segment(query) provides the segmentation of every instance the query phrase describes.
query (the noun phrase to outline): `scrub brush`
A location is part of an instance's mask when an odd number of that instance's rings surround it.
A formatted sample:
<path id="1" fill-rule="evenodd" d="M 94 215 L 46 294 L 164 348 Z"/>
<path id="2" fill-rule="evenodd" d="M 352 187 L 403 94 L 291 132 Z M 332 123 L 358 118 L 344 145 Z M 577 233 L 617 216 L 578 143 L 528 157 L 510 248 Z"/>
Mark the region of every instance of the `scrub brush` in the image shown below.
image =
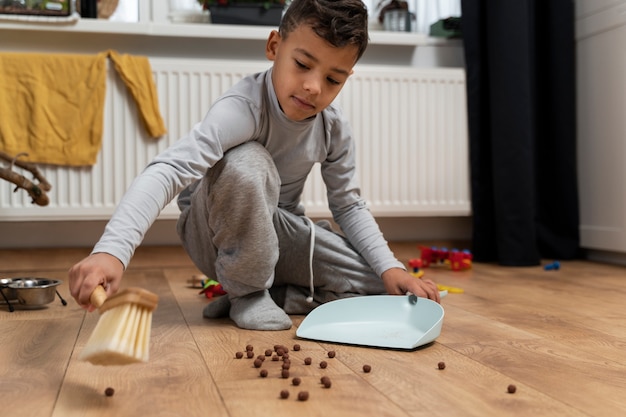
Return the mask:
<path id="1" fill-rule="evenodd" d="M 96 365 L 123 365 L 141 362 L 147 362 L 149 357 L 149 342 L 151 330 L 152 312 L 157 306 L 158 296 L 152 292 L 139 288 L 129 288 L 121 291 L 108 299 L 103 286 L 98 286 L 89 299 L 93 305 L 97 307 L 101 316 L 94 330 L 78 358 Z"/>

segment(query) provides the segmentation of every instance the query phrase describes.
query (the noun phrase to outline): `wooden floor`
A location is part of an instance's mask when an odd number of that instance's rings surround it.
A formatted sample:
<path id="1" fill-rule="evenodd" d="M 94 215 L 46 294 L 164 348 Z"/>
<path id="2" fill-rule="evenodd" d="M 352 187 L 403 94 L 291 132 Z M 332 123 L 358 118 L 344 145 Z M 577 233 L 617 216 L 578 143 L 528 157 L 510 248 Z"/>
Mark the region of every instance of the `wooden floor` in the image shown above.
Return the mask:
<path id="1" fill-rule="evenodd" d="M 60 287 L 60 294 L 69 300 L 66 307 L 58 300 L 43 309 L 10 311 L 0 304 L 0 414 L 8 416 L 273 416 L 396 416 L 569 416 L 626 416 L 626 268 L 583 262 L 563 262 L 559 271 L 545 271 L 541 267 L 509 268 L 476 263 L 471 271 L 453 272 L 443 268 L 428 268 L 427 275 L 441 284 L 464 288 L 463 294 L 450 294 L 441 301 L 446 312 L 442 332 L 436 342 L 411 352 L 322 343 L 297 339 L 294 332 L 303 317 L 294 317 L 295 326 L 290 331 L 266 332 L 239 330 L 228 320 L 205 320 L 200 313 L 207 301 L 186 283 L 197 272 L 180 248 L 140 248 L 126 275 L 124 286 L 142 286 L 159 294 L 161 300 L 153 318 L 150 361 L 146 364 L 121 367 L 97 367 L 76 359 L 98 319 L 97 314 L 87 314 L 70 299 L 66 283 Z M 66 280 L 66 270 L 88 250 L 67 250 L 0 251 L 0 277 L 39 276 Z M 235 359 L 235 353 L 250 343 L 258 354 L 279 343 L 291 347 L 297 342 L 303 347 L 300 352 L 291 352 L 291 377 L 298 376 L 303 380 L 298 388 L 278 376 L 278 362 L 264 364 L 271 376 L 262 379 L 249 359 Z M 403 262 L 418 255 L 415 244 L 396 244 L 393 249 Z M 324 375 L 331 377 L 332 388 L 324 389 L 318 380 Z M 309 401 L 296 400 L 298 391 L 309 391 Z M 290 397 L 285 400 L 278 397 L 282 389 L 289 389 Z M 104 396 L 107 386 L 116 389 L 113 397 Z M 313 358 L 313 365 L 306 366 L 301 363 L 306 356 Z M 325 370 L 316 365 L 323 359 L 329 363 Z M 364 363 L 372 366 L 370 374 L 362 371 Z M 326 357 L 331 349 L 338 354 L 332 360 Z M 514 394 L 506 392 L 511 383 L 517 388 Z M 443 371 L 436 366 L 443 361 L 447 365 Z"/>

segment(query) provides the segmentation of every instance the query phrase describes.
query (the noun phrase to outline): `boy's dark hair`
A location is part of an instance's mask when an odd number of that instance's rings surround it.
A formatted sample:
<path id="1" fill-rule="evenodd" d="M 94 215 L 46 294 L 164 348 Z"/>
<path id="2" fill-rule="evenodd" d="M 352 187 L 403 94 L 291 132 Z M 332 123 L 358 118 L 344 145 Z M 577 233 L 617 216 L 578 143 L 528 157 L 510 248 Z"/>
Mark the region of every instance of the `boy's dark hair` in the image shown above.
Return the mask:
<path id="1" fill-rule="evenodd" d="M 318 36 L 325 40 L 335 47 L 341 47 L 352 45 L 357 47 L 357 61 L 361 58 L 368 44 L 368 10 L 361 0 L 292 0 L 289 5 L 282 19 L 279 29 L 280 35 L 285 38 L 297 27 L 302 24 L 308 24 Z"/>

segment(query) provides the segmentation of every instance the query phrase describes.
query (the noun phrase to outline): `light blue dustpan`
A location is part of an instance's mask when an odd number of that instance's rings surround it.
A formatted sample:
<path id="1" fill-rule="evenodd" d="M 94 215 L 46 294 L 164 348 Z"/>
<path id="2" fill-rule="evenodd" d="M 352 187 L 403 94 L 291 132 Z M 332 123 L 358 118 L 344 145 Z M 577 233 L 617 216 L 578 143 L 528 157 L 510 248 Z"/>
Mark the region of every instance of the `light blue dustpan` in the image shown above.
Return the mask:
<path id="1" fill-rule="evenodd" d="M 429 299 L 413 296 L 374 295 L 341 299 L 323 304 L 316 308 L 307 315 L 297 330 L 296 335 L 302 338 L 330 342 L 385 348 L 406 349 L 413 349 L 434 341 L 440 334 L 443 322 L 444 311 L 441 305 Z"/>

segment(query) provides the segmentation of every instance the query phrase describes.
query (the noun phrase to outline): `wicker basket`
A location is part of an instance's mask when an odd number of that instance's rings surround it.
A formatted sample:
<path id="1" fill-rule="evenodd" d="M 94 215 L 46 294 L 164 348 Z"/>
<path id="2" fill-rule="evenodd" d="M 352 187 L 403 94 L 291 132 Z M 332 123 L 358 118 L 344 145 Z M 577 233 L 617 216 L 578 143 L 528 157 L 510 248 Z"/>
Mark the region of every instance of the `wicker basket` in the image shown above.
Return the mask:
<path id="1" fill-rule="evenodd" d="M 99 19 L 108 19 L 115 11 L 117 9 L 119 0 L 97 0 L 97 15 Z"/>

